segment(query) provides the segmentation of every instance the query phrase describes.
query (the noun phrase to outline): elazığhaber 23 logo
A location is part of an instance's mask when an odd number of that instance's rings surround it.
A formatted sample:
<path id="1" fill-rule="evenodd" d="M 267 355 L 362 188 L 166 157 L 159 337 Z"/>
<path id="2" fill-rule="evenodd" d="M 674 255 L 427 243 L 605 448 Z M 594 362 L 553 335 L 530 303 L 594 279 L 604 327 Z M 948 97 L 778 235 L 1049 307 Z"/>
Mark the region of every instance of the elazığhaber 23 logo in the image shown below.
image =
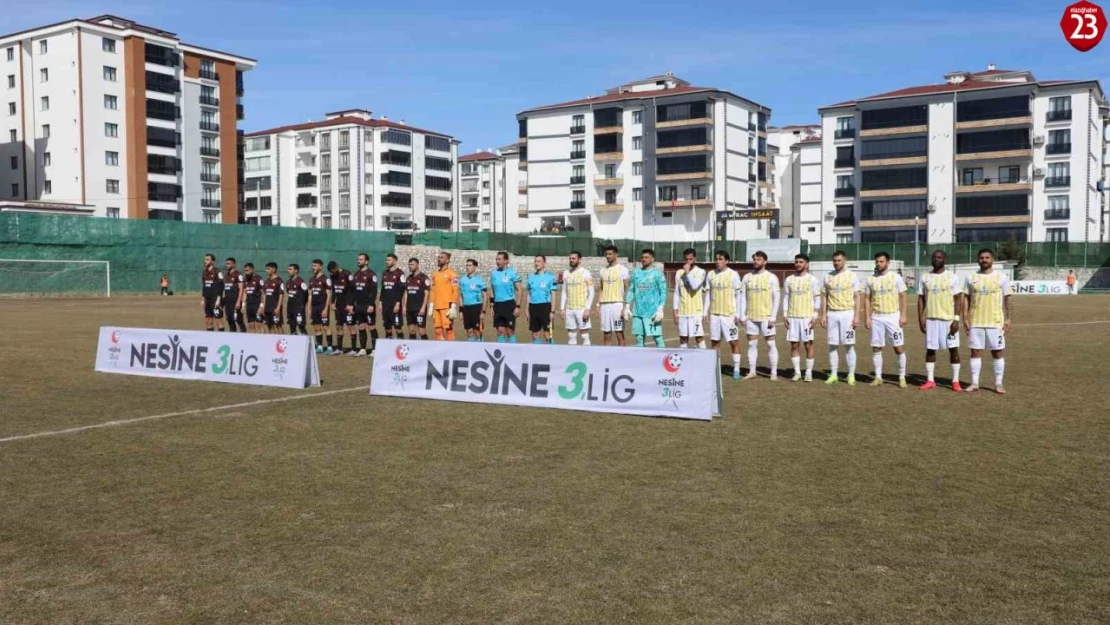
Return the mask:
<path id="1" fill-rule="evenodd" d="M 221 345 L 215 349 L 216 360 L 209 362 L 209 347 L 205 345 L 182 346 L 180 336 L 171 335 L 166 342 L 147 342 L 131 344 L 129 366 L 160 370 L 177 371 L 190 371 L 196 373 L 211 373 L 218 375 L 254 377 L 258 370 L 258 357 L 241 350 L 235 353 L 229 345 Z"/>

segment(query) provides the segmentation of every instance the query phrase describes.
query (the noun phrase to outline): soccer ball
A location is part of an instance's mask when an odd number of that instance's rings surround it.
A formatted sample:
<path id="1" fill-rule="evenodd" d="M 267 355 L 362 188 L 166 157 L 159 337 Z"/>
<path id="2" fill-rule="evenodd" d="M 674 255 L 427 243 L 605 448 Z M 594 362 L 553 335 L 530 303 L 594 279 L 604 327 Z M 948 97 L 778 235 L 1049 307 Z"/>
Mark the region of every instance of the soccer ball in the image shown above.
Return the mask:
<path id="1" fill-rule="evenodd" d="M 407 357 L 410 351 L 408 345 L 402 345 L 398 348 L 397 352 L 401 357 L 402 359 Z"/>
<path id="2" fill-rule="evenodd" d="M 682 356 L 678 354 L 672 354 L 667 357 L 668 363 L 673 370 L 677 370 L 681 367 L 683 360 Z"/>

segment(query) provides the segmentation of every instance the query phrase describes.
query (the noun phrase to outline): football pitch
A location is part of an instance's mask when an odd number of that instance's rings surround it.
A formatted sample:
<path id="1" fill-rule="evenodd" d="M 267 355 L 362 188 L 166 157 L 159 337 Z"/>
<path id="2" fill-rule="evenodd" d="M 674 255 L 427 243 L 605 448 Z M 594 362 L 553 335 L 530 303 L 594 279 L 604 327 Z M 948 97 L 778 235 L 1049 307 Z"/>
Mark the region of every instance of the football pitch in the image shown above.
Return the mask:
<path id="1" fill-rule="evenodd" d="M 984 358 L 982 393 L 824 385 L 824 334 L 818 330 L 817 383 L 724 380 L 724 418 L 702 422 L 368 396 L 370 359 L 320 356 L 323 387 L 297 391 L 93 373 L 95 343 L 100 325 L 202 329 L 199 297 L 0 300 L 0 624 L 22 624 L 357 623 L 858 623 L 1089 624 L 1110 622 L 1110 394 L 1107 387 L 1110 297 L 1016 297 L 1004 396 L 994 395 L 990 358 Z M 912 312 L 906 334 L 911 376 L 924 374 L 923 339 Z M 870 349 L 859 345 L 859 377 L 870 381 Z M 780 371 L 789 377 L 789 348 L 779 327 Z M 947 355 L 939 355 L 938 378 L 948 378 Z M 676 346 L 676 326 L 666 321 L 668 345 Z M 962 381 L 968 382 L 966 337 Z"/>

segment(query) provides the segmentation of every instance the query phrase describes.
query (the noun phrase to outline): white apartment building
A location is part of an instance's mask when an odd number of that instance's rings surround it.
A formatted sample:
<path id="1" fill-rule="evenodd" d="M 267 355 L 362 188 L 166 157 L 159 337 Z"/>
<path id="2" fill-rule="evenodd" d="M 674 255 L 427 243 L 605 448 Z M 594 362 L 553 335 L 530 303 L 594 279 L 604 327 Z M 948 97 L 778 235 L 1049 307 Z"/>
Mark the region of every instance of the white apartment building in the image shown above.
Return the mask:
<path id="1" fill-rule="evenodd" d="M 520 226 L 538 223 L 539 229 L 570 228 L 604 238 L 632 238 L 663 241 L 708 241 L 718 239 L 776 238 L 778 225 L 777 210 L 770 205 L 766 128 L 771 109 L 737 95 L 716 88 L 696 87 L 670 73 L 625 84 L 608 90 L 604 95 L 530 109 L 518 114 L 520 183 L 524 186 L 518 214 L 527 218 Z"/>
<path id="2" fill-rule="evenodd" d="M 392 230 L 403 232 L 453 229 L 455 191 L 454 179 L 459 141 L 445 134 L 417 128 L 384 117 L 374 118 L 369 110 L 353 109 L 327 113 L 324 120 L 247 133 L 245 144 L 245 213 L 248 223 L 294 227 L 334 228 L 348 230 Z"/>
<path id="3" fill-rule="evenodd" d="M 543 224 L 541 217 L 529 216 L 527 201 L 528 196 L 527 181 L 527 169 L 520 169 L 520 143 L 512 143 L 497 150 L 504 162 L 504 170 L 506 194 L 502 220 L 498 222 L 499 226 L 503 225 L 504 229 L 494 230 L 499 232 L 518 233 L 527 233 L 538 232 Z"/>
<path id="4" fill-rule="evenodd" d="M 821 243 L 821 232 L 823 216 L 822 200 L 823 194 L 822 187 L 823 179 L 822 150 L 823 140 L 819 135 L 808 137 L 791 145 L 790 174 L 790 191 L 792 207 L 796 215 L 796 237 L 814 243 Z M 853 234 L 849 233 L 834 242 L 850 242 Z"/>
<path id="5" fill-rule="evenodd" d="M 243 117 L 243 73 L 257 65 L 253 59 L 184 43 L 174 34 L 110 14 L 88 19 L 74 19 L 0 37 L 0 199 L 90 205 L 97 216 L 128 218 L 238 223 L 241 178 L 237 124 Z"/>
<path id="6" fill-rule="evenodd" d="M 1098 80 L 1038 80 L 1028 71 L 997 70 L 993 65 L 983 72 L 951 72 L 942 84 L 911 87 L 822 108 L 822 213 L 816 237 L 803 231 L 802 236 L 823 243 L 842 241 L 895 242 L 913 240 L 915 218 L 919 218 L 919 239 L 932 243 L 1003 241 L 1013 237 L 1020 241 L 1097 241 L 1102 234 L 1103 142 L 1107 100 Z"/>
<path id="7" fill-rule="evenodd" d="M 794 187 L 800 182 L 795 179 L 798 170 L 797 154 L 792 147 L 801 141 L 820 136 L 820 125 L 797 125 L 768 128 L 768 149 L 775 151 L 769 163 L 774 167 L 773 186 L 781 216 L 780 236 L 784 238 L 802 238 L 798 226 L 800 219 L 800 203 L 794 195 Z"/>
<path id="8" fill-rule="evenodd" d="M 458 231 L 488 231 L 505 232 L 505 222 L 506 198 L 509 193 L 515 199 L 517 195 L 517 189 L 507 189 L 505 182 L 505 163 L 502 156 L 489 150 L 458 157 L 458 179 L 456 204 L 457 208 L 456 222 Z"/>

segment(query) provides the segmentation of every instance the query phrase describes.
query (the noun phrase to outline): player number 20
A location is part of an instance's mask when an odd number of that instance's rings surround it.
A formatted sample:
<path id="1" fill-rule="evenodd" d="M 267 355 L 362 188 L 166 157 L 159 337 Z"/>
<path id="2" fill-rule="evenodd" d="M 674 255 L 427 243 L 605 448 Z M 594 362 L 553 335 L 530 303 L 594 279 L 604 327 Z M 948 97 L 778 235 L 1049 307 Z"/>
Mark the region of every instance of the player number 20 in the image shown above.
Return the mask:
<path id="1" fill-rule="evenodd" d="M 1089 13 L 1085 14 L 1079 14 L 1073 13 L 1069 15 L 1076 21 L 1076 27 L 1070 39 L 1094 39 L 1098 37 L 1099 33 L 1095 15 Z"/>
<path id="2" fill-rule="evenodd" d="M 729 340 L 734 340 L 738 338 L 739 330 L 735 327 L 733 327 L 728 329 Z"/>

